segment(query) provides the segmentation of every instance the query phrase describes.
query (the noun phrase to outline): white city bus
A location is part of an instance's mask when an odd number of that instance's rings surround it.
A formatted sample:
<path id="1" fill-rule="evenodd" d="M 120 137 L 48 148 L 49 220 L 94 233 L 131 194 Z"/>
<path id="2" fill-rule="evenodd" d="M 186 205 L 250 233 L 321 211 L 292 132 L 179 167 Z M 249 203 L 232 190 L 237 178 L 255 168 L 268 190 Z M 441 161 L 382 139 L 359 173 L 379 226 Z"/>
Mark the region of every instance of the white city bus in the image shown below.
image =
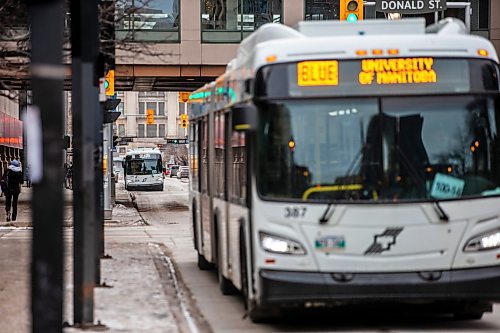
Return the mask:
<path id="1" fill-rule="evenodd" d="M 125 187 L 128 190 L 156 190 L 163 191 L 164 181 L 162 158 L 161 152 L 157 149 L 140 149 L 129 151 L 123 160 Z"/>
<path id="2" fill-rule="evenodd" d="M 224 294 L 242 291 L 250 319 L 259 321 L 287 306 L 310 306 L 379 301 L 422 303 L 464 319 L 479 319 L 500 297 L 500 116 L 498 57 L 490 42 L 484 38 L 469 35 L 461 22 L 447 19 L 426 29 L 422 19 L 400 21 L 328 22 L 301 22 L 296 30 L 277 24 L 265 25 L 241 43 L 237 57 L 227 66 L 226 74 L 190 95 L 191 214 L 198 265 L 202 270 L 217 266 L 220 288 Z"/>

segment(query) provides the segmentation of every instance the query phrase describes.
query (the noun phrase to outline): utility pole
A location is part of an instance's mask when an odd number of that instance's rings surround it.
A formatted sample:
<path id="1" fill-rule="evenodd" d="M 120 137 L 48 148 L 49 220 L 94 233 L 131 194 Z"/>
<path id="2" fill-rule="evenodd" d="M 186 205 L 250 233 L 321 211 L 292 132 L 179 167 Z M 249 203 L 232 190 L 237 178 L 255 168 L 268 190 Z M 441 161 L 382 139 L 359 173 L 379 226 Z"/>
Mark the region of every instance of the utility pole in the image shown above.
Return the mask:
<path id="1" fill-rule="evenodd" d="M 31 308 L 32 312 L 32 332 L 49 333 L 62 332 L 63 309 L 63 270 L 64 264 L 63 213 L 64 202 L 62 186 L 63 180 L 62 160 L 63 94 L 64 68 L 62 64 L 63 37 L 64 27 L 63 14 L 64 0 L 27 0 L 31 31 L 31 84 L 33 95 L 33 106 L 26 119 L 30 134 L 38 137 L 36 141 L 30 141 L 30 149 L 37 158 L 30 161 L 32 169 L 30 171 L 34 185 L 32 201 L 33 227 Z"/>
<path id="2" fill-rule="evenodd" d="M 113 139 L 113 122 L 109 123 L 105 123 L 103 131 L 103 153 L 106 157 L 106 171 L 104 174 L 104 219 L 110 220 L 112 213 L 111 192 L 111 188 L 113 179 L 111 175 L 113 171 L 113 149 L 112 145 Z M 114 22 L 115 2 L 110 0 L 101 1 L 104 14 L 105 13 L 103 21 L 103 52 L 107 69 L 108 70 L 115 70 L 115 26 Z M 112 99 L 116 99 L 116 93 L 113 92 Z"/>
<path id="3" fill-rule="evenodd" d="M 81 327 L 94 327 L 94 293 L 96 268 L 97 208 L 97 200 L 95 192 L 95 161 L 96 133 L 95 124 L 99 119 L 100 108 L 98 94 L 99 75 L 96 71 L 99 49 L 98 0 L 72 0 L 71 4 L 72 84 L 72 95 L 74 158 L 74 188 L 73 192 L 74 208 L 74 294 L 74 324 Z"/>

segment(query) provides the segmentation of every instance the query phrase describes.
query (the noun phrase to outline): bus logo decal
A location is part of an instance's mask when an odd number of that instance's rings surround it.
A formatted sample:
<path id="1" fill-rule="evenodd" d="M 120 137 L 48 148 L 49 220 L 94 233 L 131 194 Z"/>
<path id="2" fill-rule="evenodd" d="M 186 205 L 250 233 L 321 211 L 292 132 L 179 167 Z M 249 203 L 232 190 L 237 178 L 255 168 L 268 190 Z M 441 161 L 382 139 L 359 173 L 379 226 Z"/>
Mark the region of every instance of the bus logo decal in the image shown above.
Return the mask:
<path id="1" fill-rule="evenodd" d="M 403 228 L 387 228 L 383 233 L 375 235 L 373 243 L 369 247 L 365 252 L 364 255 L 369 255 L 380 254 L 391 249 L 392 246 L 396 244 L 396 240 L 398 235 L 402 232 Z"/>

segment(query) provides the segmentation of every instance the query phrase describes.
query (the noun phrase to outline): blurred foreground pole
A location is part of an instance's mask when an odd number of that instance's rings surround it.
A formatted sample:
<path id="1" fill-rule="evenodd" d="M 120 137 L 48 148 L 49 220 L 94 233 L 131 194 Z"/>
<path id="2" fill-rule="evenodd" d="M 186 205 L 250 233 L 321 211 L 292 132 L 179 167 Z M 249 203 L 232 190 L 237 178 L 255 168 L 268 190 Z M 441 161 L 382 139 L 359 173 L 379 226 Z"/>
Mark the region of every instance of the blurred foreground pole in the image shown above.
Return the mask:
<path id="1" fill-rule="evenodd" d="M 72 0 L 71 5 L 72 80 L 73 141 L 74 145 L 74 188 L 73 192 L 74 208 L 74 303 L 74 325 L 82 327 L 92 327 L 94 320 L 94 297 L 96 258 L 96 231 L 97 201 L 94 188 L 95 174 L 95 153 L 96 133 L 95 126 L 100 108 L 98 97 L 98 76 L 95 70 L 99 49 L 98 0 Z"/>
<path id="2" fill-rule="evenodd" d="M 63 34 L 64 29 L 63 18 L 63 0 L 28 0 L 29 21 L 31 26 L 31 47 L 32 51 L 31 66 L 31 86 L 33 94 L 33 107 L 27 119 L 26 127 L 30 134 L 38 133 L 39 140 L 30 143 L 30 147 L 37 159 L 31 161 L 31 173 L 34 186 L 32 201 L 33 227 L 32 266 L 32 288 L 31 292 L 32 310 L 32 332 L 42 333 L 62 332 L 63 308 L 63 276 L 64 242 L 62 233 L 64 200 L 62 191 L 63 177 L 62 163 L 63 93 L 64 68 L 62 64 Z"/>

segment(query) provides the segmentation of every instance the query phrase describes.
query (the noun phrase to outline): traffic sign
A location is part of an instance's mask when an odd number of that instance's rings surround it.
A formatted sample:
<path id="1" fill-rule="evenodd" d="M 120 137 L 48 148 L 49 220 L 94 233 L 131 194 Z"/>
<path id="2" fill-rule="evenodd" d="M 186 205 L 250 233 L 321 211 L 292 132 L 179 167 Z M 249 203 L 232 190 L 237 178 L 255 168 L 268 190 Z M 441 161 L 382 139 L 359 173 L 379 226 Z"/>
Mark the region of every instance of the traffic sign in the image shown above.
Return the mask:
<path id="1" fill-rule="evenodd" d="M 154 110 L 152 109 L 147 109 L 147 115 L 146 120 L 148 125 L 154 124 Z"/>

